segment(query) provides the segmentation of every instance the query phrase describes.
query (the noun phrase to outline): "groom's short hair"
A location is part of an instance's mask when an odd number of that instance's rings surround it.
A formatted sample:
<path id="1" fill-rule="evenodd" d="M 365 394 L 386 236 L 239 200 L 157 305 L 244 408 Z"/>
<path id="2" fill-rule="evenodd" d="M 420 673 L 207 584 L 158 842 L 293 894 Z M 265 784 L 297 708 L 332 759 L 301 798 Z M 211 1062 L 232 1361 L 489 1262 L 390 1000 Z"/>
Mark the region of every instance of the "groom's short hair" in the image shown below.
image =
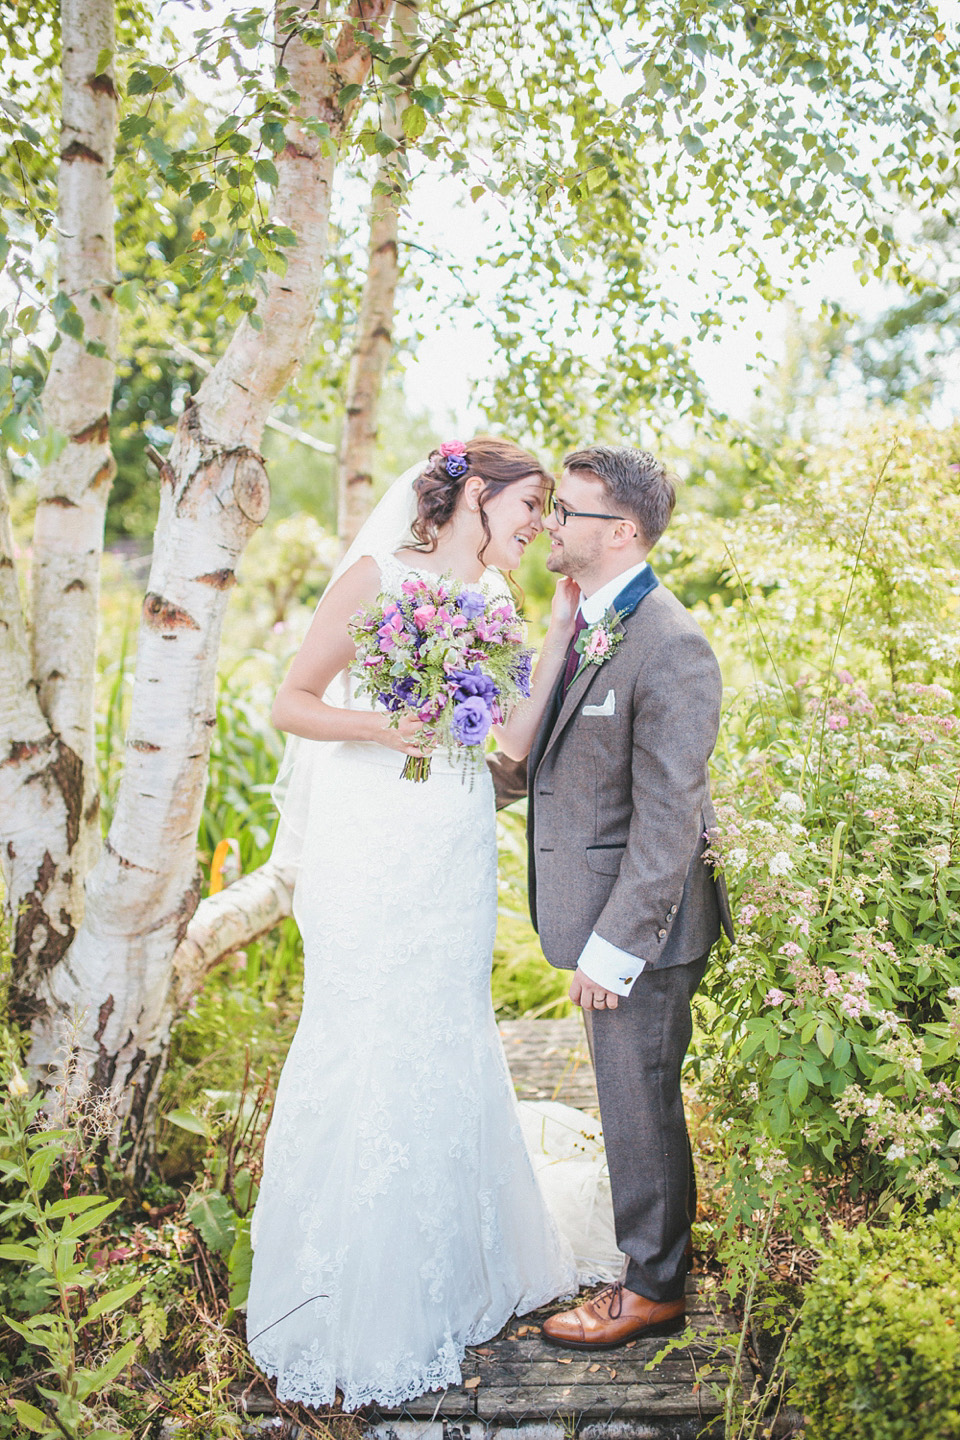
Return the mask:
<path id="1" fill-rule="evenodd" d="M 567 455 L 563 462 L 564 468 L 572 472 L 586 472 L 600 480 L 615 507 L 636 521 L 647 547 L 651 549 L 667 527 L 676 502 L 676 479 L 652 453 L 630 447 L 594 445 Z"/>

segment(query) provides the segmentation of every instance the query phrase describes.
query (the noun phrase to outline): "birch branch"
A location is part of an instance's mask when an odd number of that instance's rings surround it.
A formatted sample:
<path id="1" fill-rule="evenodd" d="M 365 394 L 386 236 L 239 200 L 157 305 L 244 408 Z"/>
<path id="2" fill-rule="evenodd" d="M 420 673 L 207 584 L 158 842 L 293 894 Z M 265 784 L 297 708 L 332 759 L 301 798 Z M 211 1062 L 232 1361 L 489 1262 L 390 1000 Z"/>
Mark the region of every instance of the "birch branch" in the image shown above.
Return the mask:
<path id="1" fill-rule="evenodd" d="M 296 427 L 289 425 L 270 414 L 265 421 L 265 426 L 319 453 L 328 454 L 336 454 L 336 447 L 330 443 L 323 441 Z M 176 338 L 170 338 L 171 352 L 188 361 L 207 373 L 213 370 L 215 363 Z"/>
<path id="2" fill-rule="evenodd" d="M 291 913 L 295 872 L 286 872 L 271 861 L 214 895 L 208 896 L 200 902 L 175 953 L 173 963 L 173 1002 L 175 1011 L 180 1013 L 201 988 L 207 975 L 222 959 L 273 929 Z"/>

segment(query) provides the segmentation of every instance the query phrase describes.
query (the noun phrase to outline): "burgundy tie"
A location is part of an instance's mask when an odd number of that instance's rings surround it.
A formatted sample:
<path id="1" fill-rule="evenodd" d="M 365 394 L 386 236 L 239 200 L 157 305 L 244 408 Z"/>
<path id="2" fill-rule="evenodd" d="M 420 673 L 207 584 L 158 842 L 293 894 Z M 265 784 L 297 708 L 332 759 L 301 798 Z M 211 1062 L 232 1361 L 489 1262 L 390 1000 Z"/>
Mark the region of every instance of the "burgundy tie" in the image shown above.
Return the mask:
<path id="1" fill-rule="evenodd" d="M 562 687 L 562 696 L 566 695 L 582 657 L 575 648 L 576 640 L 588 624 L 581 610 L 578 610 L 575 621 L 574 634 L 568 654 Z"/>

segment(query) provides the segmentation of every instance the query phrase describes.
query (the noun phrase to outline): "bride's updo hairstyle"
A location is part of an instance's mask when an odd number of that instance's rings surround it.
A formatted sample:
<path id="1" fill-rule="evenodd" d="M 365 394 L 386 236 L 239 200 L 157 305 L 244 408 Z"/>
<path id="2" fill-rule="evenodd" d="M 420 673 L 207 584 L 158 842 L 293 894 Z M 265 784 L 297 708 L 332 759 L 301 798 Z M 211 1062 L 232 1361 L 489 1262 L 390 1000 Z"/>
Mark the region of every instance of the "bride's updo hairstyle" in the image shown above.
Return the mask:
<path id="1" fill-rule="evenodd" d="M 542 480 L 545 492 L 553 491 L 554 478 L 534 455 L 512 442 L 494 437 L 480 435 L 462 445 L 452 441 L 431 452 L 426 467 L 414 483 L 418 504 L 418 515 L 411 528 L 419 548 L 429 553 L 436 549 L 439 531 L 452 520 L 466 483 L 473 476 L 479 476 L 485 483 L 479 497 L 479 514 L 485 537 L 477 558 L 482 560 L 491 536 L 484 505 L 501 493 L 510 485 L 534 474 Z"/>

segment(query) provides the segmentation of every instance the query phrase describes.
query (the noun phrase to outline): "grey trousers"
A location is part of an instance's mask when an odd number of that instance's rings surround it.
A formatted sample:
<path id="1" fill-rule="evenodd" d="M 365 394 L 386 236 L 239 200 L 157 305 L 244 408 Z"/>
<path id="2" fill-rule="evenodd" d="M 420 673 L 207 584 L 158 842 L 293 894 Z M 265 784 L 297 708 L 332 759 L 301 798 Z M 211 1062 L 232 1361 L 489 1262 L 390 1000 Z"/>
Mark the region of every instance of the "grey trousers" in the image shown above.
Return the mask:
<path id="1" fill-rule="evenodd" d="M 690 963 L 661 969 L 645 968 L 615 1010 L 584 1011 L 584 1019 L 596 1076 L 602 1125 L 611 1184 L 617 1243 L 627 1258 L 625 1287 L 657 1302 L 683 1297 L 687 1265 L 685 1252 L 696 1209 L 696 1183 L 680 1088 L 681 1066 L 692 1035 L 690 1002 L 703 977 L 708 955 Z"/>

